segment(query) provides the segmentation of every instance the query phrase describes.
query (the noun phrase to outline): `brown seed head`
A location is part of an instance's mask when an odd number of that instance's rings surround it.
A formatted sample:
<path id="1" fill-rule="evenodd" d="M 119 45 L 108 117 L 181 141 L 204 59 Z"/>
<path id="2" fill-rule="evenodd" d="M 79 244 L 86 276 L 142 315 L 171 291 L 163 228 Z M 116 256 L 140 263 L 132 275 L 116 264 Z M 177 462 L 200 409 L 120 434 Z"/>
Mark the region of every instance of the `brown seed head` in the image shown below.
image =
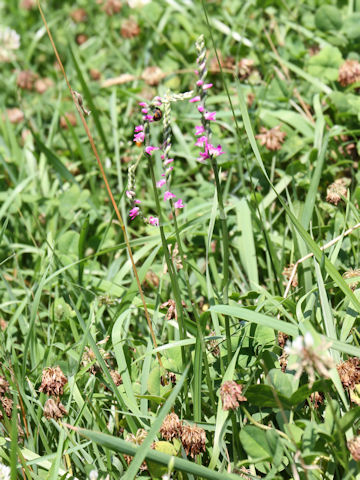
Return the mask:
<path id="1" fill-rule="evenodd" d="M 68 414 L 63 404 L 61 403 L 59 398 L 53 399 L 54 398 L 49 398 L 45 403 L 43 412 L 45 417 L 48 419 L 54 418 L 53 419 L 57 420 Z"/>
<path id="2" fill-rule="evenodd" d="M 20 8 L 24 9 L 25 10 L 29 10 L 33 9 L 36 5 L 36 1 L 34 0 L 22 0 L 20 4 Z"/>
<path id="3" fill-rule="evenodd" d="M 174 438 L 178 438 L 181 436 L 182 426 L 181 422 L 178 417 L 176 413 L 171 413 L 166 416 L 160 429 L 160 432 L 162 436 L 165 440 L 170 441 Z"/>
<path id="4" fill-rule="evenodd" d="M 6 380 L 5 378 L 0 375 L 0 396 L 1 396 L 5 395 L 3 394 L 9 391 L 9 384 Z"/>
<path id="5" fill-rule="evenodd" d="M 331 183 L 327 189 L 327 194 L 326 201 L 335 205 L 336 206 L 342 199 L 342 197 L 347 197 L 347 189 L 352 180 L 349 179 L 344 177 L 336 180 L 332 184 Z"/>
<path id="6" fill-rule="evenodd" d="M 43 370 L 42 375 L 42 382 L 39 391 L 44 393 L 50 396 L 52 395 L 57 397 L 63 394 L 63 387 L 68 381 L 59 366 L 53 368 L 49 367 Z"/>
<path id="7" fill-rule="evenodd" d="M 356 60 L 347 60 L 340 66 L 339 71 L 338 80 L 340 84 L 344 87 L 354 83 L 360 81 L 360 63 Z"/>
<path id="8" fill-rule="evenodd" d="M 89 70 L 90 77 L 94 80 L 96 81 L 100 79 L 101 77 L 101 72 L 99 70 L 95 69 L 93 69 L 93 68 Z"/>
<path id="9" fill-rule="evenodd" d="M 284 347 L 289 337 L 288 335 L 283 332 L 279 331 L 278 334 L 278 343 L 281 348 L 285 348 Z"/>
<path id="10" fill-rule="evenodd" d="M 241 384 L 237 384 L 236 382 L 231 380 L 232 381 L 227 381 L 223 383 L 220 389 L 220 395 L 223 407 L 223 410 L 227 411 L 228 410 L 233 410 L 239 407 L 239 402 L 247 401 L 246 397 L 242 395 L 242 391 L 243 387 Z"/>
<path id="11" fill-rule="evenodd" d="M 360 436 L 356 436 L 347 442 L 347 446 L 349 450 L 351 455 L 355 461 L 360 461 Z"/>
<path id="12" fill-rule="evenodd" d="M 240 80 L 244 80 L 248 78 L 252 72 L 254 68 L 254 60 L 245 58 L 244 58 L 239 61 L 237 66 L 238 68 L 238 75 Z"/>
<path id="13" fill-rule="evenodd" d="M 34 83 L 36 79 L 36 74 L 29 70 L 23 70 L 25 71 L 20 71 L 17 76 L 16 83 L 18 87 L 22 89 L 31 91 L 33 89 Z"/>
<path id="14" fill-rule="evenodd" d="M 279 125 L 270 129 L 263 127 L 260 128 L 260 133 L 256 137 L 260 142 L 261 145 L 265 145 L 266 148 L 271 151 L 276 151 L 280 149 L 283 143 L 287 133 L 281 131 Z"/>
<path id="15" fill-rule="evenodd" d="M 114 370 L 110 370 L 110 374 L 116 386 L 118 386 L 122 384 L 123 382 L 121 376 L 118 372 Z"/>
<path id="16" fill-rule="evenodd" d="M 208 344 L 208 348 L 213 356 L 217 359 L 220 355 L 219 340 L 210 340 Z M 210 333 L 210 336 L 216 336 L 216 333 L 213 329 Z"/>
<path id="17" fill-rule="evenodd" d="M 108 16 L 111 16 L 119 12 L 120 12 L 121 8 L 122 8 L 122 4 L 120 0 L 106 0 L 104 5 L 103 8 L 103 9 Z"/>
<path id="18" fill-rule="evenodd" d="M 49 88 L 53 86 L 53 81 L 49 78 L 41 78 L 37 80 L 36 79 L 34 86 L 37 93 L 42 94 L 46 92 Z"/>
<path id="19" fill-rule="evenodd" d="M 65 115 L 60 117 L 60 127 L 64 129 L 68 129 L 68 125 L 67 120 L 71 126 L 75 126 L 77 123 L 77 121 L 76 116 L 74 112 L 67 112 L 69 113 L 65 113 Z"/>
<path id="20" fill-rule="evenodd" d="M 360 269 L 350 269 L 343 274 L 343 278 L 348 279 L 359 277 L 360 277 Z M 359 282 L 359 280 L 357 279 L 353 281 L 355 282 L 350 283 L 349 286 L 353 291 L 355 290 Z"/>
<path id="21" fill-rule="evenodd" d="M 127 38 L 132 38 L 138 36 L 140 33 L 140 28 L 138 24 L 135 20 L 134 18 L 130 17 L 123 22 L 121 28 L 121 33 L 122 37 Z"/>
<path id="22" fill-rule="evenodd" d="M 138 446 L 142 444 L 147 435 L 147 434 L 146 430 L 142 429 L 138 429 L 136 435 L 130 433 L 125 437 L 125 441 L 126 441 Z M 133 457 L 129 455 L 124 454 L 124 458 L 128 465 L 129 465 Z M 140 467 L 140 470 L 143 471 L 147 469 L 146 461 L 145 463 L 144 461 Z"/>
<path id="23" fill-rule="evenodd" d="M 17 124 L 21 123 L 24 119 L 24 113 L 18 108 L 9 108 L 11 109 L 6 109 L 6 114 L 2 116 L 4 117 L 2 118 L 6 118 L 13 124 Z"/>
<path id="24" fill-rule="evenodd" d="M 320 404 L 323 404 L 324 402 L 324 394 L 321 392 L 314 392 L 310 395 L 310 399 L 315 409 L 318 409 Z"/>
<path id="25" fill-rule="evenodd" d="M 286 280 L 289 281 L 291 277 L 294 267 L 294 263 L 290 264 L 286 267 L 284 268 L 282 273 Z M 298 277 L 297 272 L 296 272 L 292 280 L 291 285 L 292 287 L 296 288 L 298 285 Z M 282 284 L 287 285 L 287 281 Z"/>
<path id="26" fill-rule="evenodd" d="M 3 396 L 5 397 L 0 397 L 0 401 L 3 409 L 7 417 L 11 417 L 13 405 L 13 400 L 10 398 Z M 4 417 L 2 410 L 0 410 L 0 419 L 1 421 Z"/>
<path id="27" fill-rule="evenodd" d="M 354 389 L 356 385 L 360 383 L 360 361 L 358 357 L 353 357 L 348 359 L 348 360 L 337 365 L 337 370 L 344 388 L 350 389 Z"/>
<path id="28" fill-rule="evenodd" d="M 0 329 L 3 331 L 5 331 L 7 327 L 7 323 L 4 318 L 0 318 Z"/>
<path id="29" fill-rule="evenodd" d="M 79 8 L 74 10 L 69 14 L 74 22 L 77 23 L 86 22 L 88 17 L 87 14 L 86 10 L 82 8 Z"/>
<path id="30" fill-rule="evenodd" d="M 82 45 L 84 43 L 88 40 L 88 36 L 84 34 L 79 34 L 77 35 L 76 36 L 76 42 L 78 45 Z"/>
<path id="31" fill-rule="evenodd" d="M 164 74 L 160 68 L 156 66 L 150 66 L 145 69 L 142 74 L 141 77 L 147 84 L 151 86 L 155 86 L 158 85 L 165 75 Z"/>
<path id="32" fill-rule="evenodd" d="M 191 456 L 192 458 L 200 453 L 205 450 L 206 436 L 205 430 L 195 425 L 192 426 L 188 425 L 182 425 L 181 437 L 181 441 L 185 450 L 186 454 Z"/>

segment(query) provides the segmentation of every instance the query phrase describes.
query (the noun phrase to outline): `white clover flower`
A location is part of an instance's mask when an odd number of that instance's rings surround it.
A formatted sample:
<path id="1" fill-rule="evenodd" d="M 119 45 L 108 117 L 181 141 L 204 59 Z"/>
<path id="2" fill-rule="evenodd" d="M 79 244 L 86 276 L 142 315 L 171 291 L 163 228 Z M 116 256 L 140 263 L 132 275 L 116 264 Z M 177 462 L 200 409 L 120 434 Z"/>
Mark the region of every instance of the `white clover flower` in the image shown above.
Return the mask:
<path id="1" fill-rule="evenodd" d="M 0 480 L 10 480 L 10 473 L 11 475 L 10 469 L 9 467 L 4 465 L 5 464 L 0 463 Z"/>
<path id="2" fill-rule="evenodd" d="M 310 332 L 306 332 L 304 337 L 300 336 L 296 337 L 292 343 L 288 343 L 285 347 L 284 350 L 287 355 L 292 355 L 295 357 L 295 361 L 290 366 L 296 370 L 295 378 L 300 378 L 300 377 L 304 371 L 308 374 L 309 380 L 309 387 L 311 388 L 315 380 L 315 375 L 316 371 L 322 378 L 330 378 L 329 370 L 334 367 L 333 361 L 329 355 L 328 350 L 331 344 L 323 342 L 315 346 L 314 339 Z"/>
<path id="3" fill-rule="evenodd" d="M 151 0 L 127 0 L 128 4 L 130 8 L 138 8 L 142 7 L 147 4 L 151 2 Z"/>
<path id="4" fill-rule="evenodd" d="M 15 56 L 13 51 L 19 49 L 20 45 L 20 37 L 18 33 L 14 30 L 13 30 L 8 27 L 0 27 L 0 62 L 9 62 L 13 60 Z"/>
<path id="5" fill-rule="evenodd" d="M 89 480 L 96 480 L 98 479 L 98 475 L 99 475 L 97 470 L 92 470 L 89 475 Z"/>

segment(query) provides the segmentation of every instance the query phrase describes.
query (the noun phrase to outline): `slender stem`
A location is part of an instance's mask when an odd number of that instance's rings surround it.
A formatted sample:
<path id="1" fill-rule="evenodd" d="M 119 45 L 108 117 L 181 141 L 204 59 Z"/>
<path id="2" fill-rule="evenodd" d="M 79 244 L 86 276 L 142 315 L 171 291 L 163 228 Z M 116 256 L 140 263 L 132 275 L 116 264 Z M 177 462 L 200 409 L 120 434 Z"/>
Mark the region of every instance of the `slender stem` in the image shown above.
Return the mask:
<path id="1" fill-rule="evenodd" d="M 180 235 L 177 221 L 175 213 L 173 206 L 173 202 L 174 201 L 170 200 L 172 209 L 173 216 L 173 220 L 176 236 L 177 241 L 182 261 L 184 272 L 185 281 L 187 288 L 188 296 L 190 300 L 193 314 L 194 314 L 197 330 L 201 344 L 203 360 L 204 360 L 205 371 L 206 375 L 205 376 L 209 393 L 209 397 L 214 411 L 216 410 L 216 404 L 213 389 L 207 355 L 206 347 L 203 334 L 201 329 L 200 318 L 197 310 L 195 304 L 195 300 L 192 291 L 189 278 L 188 268 L 188 264 L 185 259 L 184 251 Z M 195 418 L 194 420 L 200 422 L 202 418 L 198 419 Z"/>

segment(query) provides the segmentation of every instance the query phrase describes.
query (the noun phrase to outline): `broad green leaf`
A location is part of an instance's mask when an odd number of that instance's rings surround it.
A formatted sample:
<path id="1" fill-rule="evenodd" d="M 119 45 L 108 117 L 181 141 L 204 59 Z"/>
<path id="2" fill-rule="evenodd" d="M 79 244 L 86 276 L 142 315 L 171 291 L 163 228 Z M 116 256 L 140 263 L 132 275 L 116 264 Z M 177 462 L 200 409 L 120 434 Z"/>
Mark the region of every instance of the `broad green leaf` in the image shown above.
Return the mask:
<path id="1" fill-rule="evenodd" d="M 308 70 L 309 74 L 317 78 L 320 78 L 324 80 L 333 81 L 337 80 L 338 76 L 338 71 L 339 67 L 343 61 L 341 53 L 339 49 L 335 47 L 325 46 L 318 54 L 311 57 L 308 63 Z"/>
<path id="2" fill-rule="evenodd" d="M 340 10 L 335 7 L 331 5 L 321 5 L 317 10 L 315 16 L 315 24 L 318 29 L 325 32 L 333 30 L 340 30 L 342 25 L 342 15 Z"/>

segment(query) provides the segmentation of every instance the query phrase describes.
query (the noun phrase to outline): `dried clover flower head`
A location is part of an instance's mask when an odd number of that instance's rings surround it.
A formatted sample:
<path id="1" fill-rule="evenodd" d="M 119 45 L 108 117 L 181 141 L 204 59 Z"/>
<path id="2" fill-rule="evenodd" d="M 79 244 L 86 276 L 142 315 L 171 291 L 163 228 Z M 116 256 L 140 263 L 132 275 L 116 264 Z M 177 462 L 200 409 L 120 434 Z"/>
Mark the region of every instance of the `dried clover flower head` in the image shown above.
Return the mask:
<path id="1" fill-rule="evenodd" d="M 350 389 L 354 389 L 356 385 L 360 383 L 360 361 L 358 357 L 353 357 L 348 359 L 348 360 L 337 365 L 337 370 L 344 388 Z"/>
<path id="2" fill-rule="evenodd" d="M 56 420 L 62 418 L 63 416 L 68 414 L 63 404 L 61 403 L 59 398 L 53 399 L 54 398 L 49 398 L 45 403 L 43 412 L 45 417 L 48 419 L 52 418 Z"/>
<path id="3" fill-rule="evenodd" d="M 242 58 L 238 63 L 238 75 L 240 80 L 245 80 L 249 77 L 253 70 L 254 66 L 254 60 L 245 58 Z"/>
<path id="4" fill-rule="evenodd" d="M 70 15 L 73 21 L 76 23 L 86 22 L 87 18 L 87 13 L 85 9 L 83 8 L 77 8 L 70 13 Z"/>
<path id="5" fill-rule="evenodd" d="M 13 405 L 13 400 L 10 398 L 3 396 L 5 397 L 0 397 L 0 402 L 5 413 L 7 417 L 11 417 Z M 0 420 L 4 419 L 3 418 L 3 413 L 1 409 L 0 410 Z"/>
<path id="6" fill-rule="evenodd" d="M 321 392 L 314 392 L 310 395 L 310 399 L 315 409 L 318 409 L 320 404 L 323 404 L 324 402 L 324 394 Z"/>
<path id="7" fill-rule="evenodd" d="M 143 70 L 141 77 L 148 85 L 153 86 L 157 86 L 164 77 L 165 76 L 161 69 L 159 67 L 155 66 L 150 66 L 146 68 Z"/>
<path id="8" fill-rule="evenodd" d="M 147 431 L 143 429 L 138 429 L 136 435 L 130 433 L 125 437 L 125 441 L 129 442 L 137 446 L 141 445 L 145 439 L 147 435 Z M 124 458 L 128 465 L 129 465 L 133 457 L 129 455 L 124 454 Z M 146 462 L 143 462 L 140 468 L 141 471 L 146 470 L 147 468 Z"/>
<path id="9" fill-rule="evenodd" d="M 206 437 L 205 430 L 195 425 L 191 426 L 192 425 L 182 425 L 181 437 L 181 441 L 185 450 L 186 454 L 188 455 L 190 454 L 192 458 L 205 450 Z"/>
<path id="10" fill-rule="evenodd" d="M 327 194 L 326 201 L 333 204 L 337 207 L 338 203 L 342 200 L 342 197 L 347 197 L 347 189 L 352 180 L 349 179 L 344 177 L 336 180 L 332 184 L 331 183 L 327 189 Z"/>
<path id="11" fill-rule="evenodd" d="M 16 83 L 18 87 L 24 90 L 29 90 L 29 91 L 33 90 L 34 83 L 37 77 L 35 73 L 30 70 L 24 70 L 19 72 L 17 76 Z"/>
<path id="12" fill-rule="evenodd" d="M 5 120 L 7 118 L 11 124 L 18 124 L 22 122 L 24 119 L 24 113 L 18 108 L 8 108 L 10 109 L 6 109 L 6 114 L 2 116 Z"/>
<path id="13" fill-rule="evenodd" d="M 355 461 L 360 461 L 360 436 L 356 436 L 347 442 L 347 446 L 350 452 L 350 453 Z"/>
<path id="14" fill-rule="evenodd" d="M 68 381 L 59 366 L 53 368 L 49 367 L 43 370 L 42 375 L 42 382 L 39 391 L 44 393 L 50 396 L 52 395 L 57 397 L 63 394 L 63 387 Z"/>
<path id="15" fill-rule="evenodd" d="M 170 441 L 174 438 L 178 438 L 181 436 L 182 426 L 181 422 L 179 419 L 178 415 L 175 413 L 169 413 L 165 418 L 160 429 L 160 432 L 162 436 L 165 440 Z"/>
<path id="16" fill-rule="evenodd" d="M 134 18 L 130 17 L 123 22 L 121 26 L 121 33 L 122 37 L 127 38 L 132 38 L 138 36 L 140 33 L 140 28 L 138 24 Z"/>
<path id="17" fill-rule="evenodd" d="M 276 151 L 280 149 L 283 143 L 287 133 L 281 131 L 279 125 L 268 130 L 265 126 L 260 128 L 260 133 L 256 137 L 260 142 L 261 145 L 265 145 L 266 148 L 271 151 Z"/>
<path id="18" fill-rule="evenodd" d="M 242 391 L 243 387 L 241 384 L 237 384 L 236 382 L 231 380 L 232 381 L 225 381 L 222 385 L 220 389 L 220 395 L 222 403 L 223 409 L 225 411 L 229 410 L 233 410 L 239 407 L 239 402 L 247 401 L 246 397 L 242 395 Z"/>
<path id="19" fill-rule="evenodd" d="M 9 384 L 4 377 L 0 375 L 0 396 L 1 396 L 5 395 L 3 394 L 9 391 Z"/>
<path id="20" fill-rule="evenodd" d="M 343 274 L 343 278 L 348 279 L 359 277 L 360 277 L 360 269 L 350 269 Z M 355 280 L 349 284 L 349 286 L 353 292 L 356 288 L 359 282 L 359 279 L 357 279 Z"/>
<path id="21" fill-rule="evenodd" d="M 292 263 L 283 269 L 283 270 L 282 274 L 285 278 L 288 282 L 290 280 L 294 268 L 294 264 Z M 296 272 L 291 282 L 291 286 L 295 288 L 298 286 L 298 277 L 297 272 Z M 287 285 L 287 281 L 282 283 L 286 286 Z"/>
<path id="22" fill-rule="evenodd" d="M 104 4 L 103 9 L 108 16 L 111 16 L 119 12 L 120 12 L 121 8 L 122 8 L 122 4 L 120 0 L 106 0 Z"/>
<path id="23" fill-rule="evenodd" d="M 220 356 L 220 352 L 219 341 L 214 339 L 215 340 L 210 340 L 208 344 L 208 348 L 213 356 L 216 358 Z M 216 333 L 213 329 L 210 333 L 210 336 L 216 336 Z"/>
<path id="24" fill-rule="evenodd" d="M 110 374 L 116 386 L 118 386 L 122 384 L 123 382 L 121 376 L 118 372 L 114 370 L 110 370 Z"/>
<path id="25" fill-rule="evenodd" d="M 297 357 L 297 360 L 292 365 L 296 372 L 295 378 L 299 378 L 304 371 L 309 375 L 309 387 L 311 388 L 315 380 L 315 371 L 324 378 L 330 378 L 329 370 L 334 366 L 331 358 L 328 354 L 328 350 L 331 344 L 332 343 L 322 343 L 319 345 L 314 346 L 314 340 L 310 332 L 306 332 L 305 337 L 299 336 L 291 343 L 284 348 L 284 352 L 288 355 L 293 355 Z"/>
<path id="26" fill-rule="evenodd" d="M 344 87 L 354 83 L 360 81 L 360 63 L 356 60 L 347 60 L 340 66 L 339 71 L 338 80 L 340 84 Z"/>
<path id="27" fill-rule="evenodd" d="M 288 356 L 288 355 L 284 349 L 279 359 L 279 362 L 281 370 L 283 373 L 286 372 L 287 366 L 288 360 L 287 362 Z"/>
<path id="28" fill-rule="evenodd" d="M 42 94 L 46 92 L 49 88 L 53 86 L 53 82 L 50 78 L 44 77 L 46 78 L 41 78 L 35 81 L 34 87 L 35 87 L 36 92 Z"/>
<path id="29" fill-rule="evenodd" d="M 281 348 L 284 348 L 287 341 L 289 337 L 288 335 L 283 332 L 279 331 L 278 334 L 278 343 Z"/>
<path id="30" fill-rule="evenodd" d="M 60 117 L 60 127 L 64 129 L 68 129 L 68 123 L 72 126 L 76 126 L 77 122 L 76 116 L 74 112 L 69 112 Z"/>

